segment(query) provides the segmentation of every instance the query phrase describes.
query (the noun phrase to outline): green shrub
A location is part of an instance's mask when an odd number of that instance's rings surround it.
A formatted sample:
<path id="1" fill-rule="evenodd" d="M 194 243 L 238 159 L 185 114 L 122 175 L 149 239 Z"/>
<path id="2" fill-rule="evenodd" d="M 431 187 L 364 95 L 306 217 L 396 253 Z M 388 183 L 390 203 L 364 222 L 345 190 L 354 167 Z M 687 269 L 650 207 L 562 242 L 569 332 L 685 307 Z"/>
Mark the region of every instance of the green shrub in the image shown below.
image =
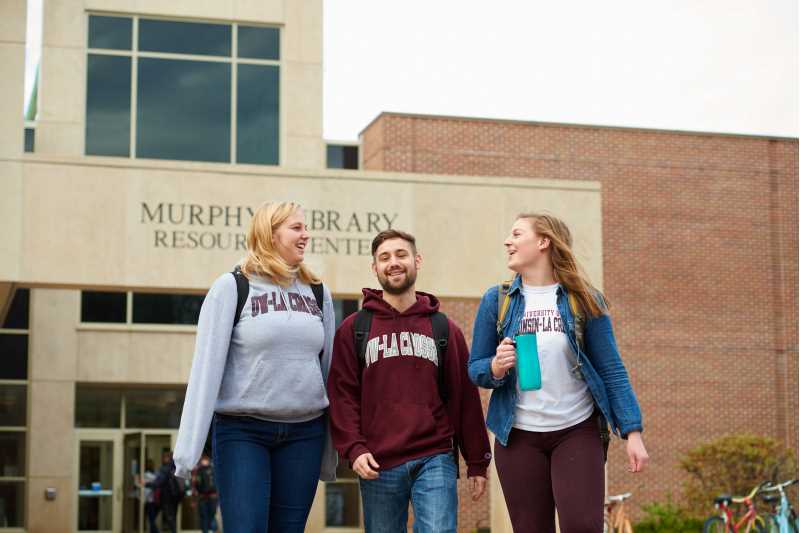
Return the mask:
<path id="1" fill-rule="evenodd" d="M 636 533 L 696 533 L 702 530 L 703 520 L 692 516 L 684 509 L 679 507 L 668 500 L 666 504 L 654 503 L 641 507 L 646 514 L 644 519 L 633 526 Z"/>
<path id="2" fill-rule="evenodd" d="M 772 438 L 745 434 L 737 434 L 719 438 L 690 450 L 680 462 L 681 466 L 688 474 L 689 478 L 684 484 L 684 497 L 689 513 L 695 516 L 708 516 L 713 510 L 713 498 L 720 494 L 725 493 L 735 496 L 746 496 L 754 487 L 767 480 L 782 481 L 794 478 L 797 474 L 795 457 L 793 452 Z"/>

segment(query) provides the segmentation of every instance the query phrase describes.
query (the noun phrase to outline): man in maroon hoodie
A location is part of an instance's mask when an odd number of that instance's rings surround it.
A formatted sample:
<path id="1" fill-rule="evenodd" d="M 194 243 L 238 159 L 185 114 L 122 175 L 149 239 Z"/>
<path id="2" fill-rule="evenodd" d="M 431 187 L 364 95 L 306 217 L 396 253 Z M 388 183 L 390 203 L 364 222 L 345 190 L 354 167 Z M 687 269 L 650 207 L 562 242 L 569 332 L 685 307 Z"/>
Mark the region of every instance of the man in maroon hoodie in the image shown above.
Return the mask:
<path id="1" fill-rule="evenodd" d="M 372 243 L 373 269 L 383 290 L 363 289 L 364 299 L 363 308 L 371 318 L 367 336 L 357 344 L 355 331 L 365 323 L 354 314 L 345 320 L 336 333 L 328 387 L 333 442 L 342 457 L 346 458 L 359 476 L 366 533 L 405 533 L 409 500 L 414 508 L 414 532 L 456 532 L 458 451 L 464 457 L 473 500 L 480 498 L 486 487 L 486 472 L 491 455 L 478 392 L 467 376 L 468 351 L 462 332 L 452 321 L 446 319 L 448 333 L 441 371 L 432 318 L 438 312 L 439 302 L 433 295 L 415 291 L 417 272 L 422 260 L 416 249 L 414 236 L 397 230 L 387 230 L 377 235 Z M 363 344 L 363 357 L 358 351 Z"/>

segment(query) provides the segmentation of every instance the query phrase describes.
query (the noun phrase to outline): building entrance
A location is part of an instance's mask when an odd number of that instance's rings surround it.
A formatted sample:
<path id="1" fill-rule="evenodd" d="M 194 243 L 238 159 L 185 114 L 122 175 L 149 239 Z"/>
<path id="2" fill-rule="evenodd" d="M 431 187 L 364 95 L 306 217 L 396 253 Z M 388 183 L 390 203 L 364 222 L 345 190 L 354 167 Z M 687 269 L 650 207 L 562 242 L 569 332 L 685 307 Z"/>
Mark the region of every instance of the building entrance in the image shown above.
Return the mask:
<path id="1" fill-rule="evenodd" d="M 78 481 L 76 531 L 83 531 L 110 533 L 148 533 L 150 529 L 148 513 L 154 503 L 153 492 L 145 486 L 157 474 L 162 462 L 162 454 L 173 449 L 177 432 L 173 430 L 124 431 L 120 430 L 94 430 L 76 429 L 76 477 Z M 195 508 L 191 505 L 190 488 L 187 484 L 187 496 L 178 508 L 177 519 L 178 530 L 184 532 L 199 531 Z M 156 517 L 156 524 L 160 531 L 165 531 L 160 511 Z"/>

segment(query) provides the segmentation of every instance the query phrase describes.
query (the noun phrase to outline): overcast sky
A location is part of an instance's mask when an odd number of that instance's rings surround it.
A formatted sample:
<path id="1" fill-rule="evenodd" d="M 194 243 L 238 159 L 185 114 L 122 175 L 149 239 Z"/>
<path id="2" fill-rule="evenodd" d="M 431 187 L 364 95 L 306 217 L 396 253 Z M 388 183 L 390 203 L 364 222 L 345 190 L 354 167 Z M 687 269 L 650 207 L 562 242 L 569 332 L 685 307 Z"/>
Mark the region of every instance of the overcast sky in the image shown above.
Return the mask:
<path id="1" fill-rule="evenodd" d="M 798 0 L 771 0 L 569 1 L 451 0 L 324 0 L 324 134 L 326 139 L 356 140 L 360 131 L 382 111 L 685 130 L 792 136 L 798 136 Z"/>
<path id="2" fill-rule="evenodd" d="M 659 2 L 623 0 L 601 2 L 558 0 L 495 0 L 491 2 L 472 0 L 324 0 L 324 135 L 326 139 L 356 141 L 361 130 L 382 111 L 653 128 L 787 136 L 798 137 L 798 0 L 672 0 Z M 42 0 L 30 0 L 29 30 L 37 43 Z M 34 46 L 29 53 L 27 91 L 28 95 L 38 52 Z"/>

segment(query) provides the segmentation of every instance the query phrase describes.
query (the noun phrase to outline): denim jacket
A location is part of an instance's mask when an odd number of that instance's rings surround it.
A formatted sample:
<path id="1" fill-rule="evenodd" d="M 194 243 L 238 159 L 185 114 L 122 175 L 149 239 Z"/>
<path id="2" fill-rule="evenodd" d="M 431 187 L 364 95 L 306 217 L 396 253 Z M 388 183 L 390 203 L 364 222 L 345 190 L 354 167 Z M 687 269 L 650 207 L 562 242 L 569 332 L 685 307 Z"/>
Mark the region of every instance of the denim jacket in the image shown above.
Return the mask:
<path id="1" fill-rule="evenodd" d="M 578 356 L 581 372 L 595 403 L 610 424 L 613 431 L 624 437 L 630 432 L 642 430 L 641 412 L 617 347 L 609 315 L 605 314 L 597 317 L 587 317 L 584 332 L 584 351 L 580 350 L 576 340 L 574 319 L 568 301 L 567 289 L 560 284 L 557 290 L 557 307 L 564 323 L 570 345 Z M 493 389 L 487 415 L 487 425 L 502 445 L 506 446 L 513 423 L 518 394 L 516 383 L 516 368 L 511 368 L 503 379 L 494 379 L 491 370 L 491 362 L 496 352 L 497 343 L 498 285 L 489 289 L 482 298 L 474 325 L 472 346 L 468 370 L 470 379 L 480 387 Z M 509 289 L 510 303 L 502 325 L 504 336 L 513 338 L 518 330 L 525 311 L 525 304 L 521 276 L 517 275 Z"/>

